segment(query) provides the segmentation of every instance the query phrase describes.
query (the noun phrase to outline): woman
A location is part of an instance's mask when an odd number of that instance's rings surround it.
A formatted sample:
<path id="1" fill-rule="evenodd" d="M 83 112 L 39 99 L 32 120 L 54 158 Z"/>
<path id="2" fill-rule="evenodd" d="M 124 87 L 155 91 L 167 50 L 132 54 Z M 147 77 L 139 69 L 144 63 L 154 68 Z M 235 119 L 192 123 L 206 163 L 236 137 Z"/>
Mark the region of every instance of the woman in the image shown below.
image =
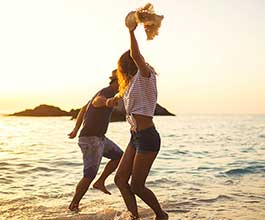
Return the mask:
<path id="1" fill-rule="evenodd" d="M 128 121 L 131 125 L 131 138 L 128 146 L 120 162 L 115 178 L 115 182 L 121 193 L 128 209 L 132 215 L 132 219 L 138 219 L 139 217 L 136 201 L 135 194 L 141 198 L 156 214 L 156 220 L 163 220 L 168 219 L 168 214 L 164 211 L 162 209 L 156 197 L 152 191 L 145 186 L 145 182 L 154 161 L 160 149 L 160 136 L 156 130 L 152 119 L 155 111 L 157 96 L 156 79 L 154 69 L 147 64 L 140 53 L 137 41 L 134 34 L 137 24 L 133 27 L 129 27 L 130 39 L 131 46 L 130 51 L 125 52 L 120 58 L 118 62 L 118 72 L 117 72 L 119 83 L 119 95 L 123 98 Z M 130 176 L 131 178 L 131 184 L 128 183 Z"/>

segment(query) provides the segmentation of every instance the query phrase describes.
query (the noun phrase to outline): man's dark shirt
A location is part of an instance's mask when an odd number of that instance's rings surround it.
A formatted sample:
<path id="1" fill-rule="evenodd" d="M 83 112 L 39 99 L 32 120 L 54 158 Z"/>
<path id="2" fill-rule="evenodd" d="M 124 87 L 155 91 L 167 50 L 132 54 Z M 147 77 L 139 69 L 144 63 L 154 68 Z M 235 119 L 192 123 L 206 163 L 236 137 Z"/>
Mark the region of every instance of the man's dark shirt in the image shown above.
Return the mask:
<path id="1" fill-rule="evenodd" d="M 101 95 L 107 98 L 111 98 L 116 94 L 110 86 L 105 88 L 104 88 L 97 93 L 90 101 L 88 104 L 86 112 L 84 116 L 83 122 L 83 126 L 80 133 L 79 137 L 88 136 L 100 136 L 98 137 L 104 136 L 107 130 L 110 118 L 113 108 L 106 107 L 106 106 L 95 108 L 92 104 L 93 101 L 96 96 Z"/>

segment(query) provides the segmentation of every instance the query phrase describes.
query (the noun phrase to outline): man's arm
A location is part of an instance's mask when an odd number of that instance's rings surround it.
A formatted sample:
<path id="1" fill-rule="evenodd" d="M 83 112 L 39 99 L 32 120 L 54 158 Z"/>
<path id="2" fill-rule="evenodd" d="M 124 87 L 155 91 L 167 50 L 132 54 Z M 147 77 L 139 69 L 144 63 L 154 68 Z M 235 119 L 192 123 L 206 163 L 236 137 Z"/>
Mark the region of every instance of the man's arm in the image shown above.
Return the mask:
<path id="1" fill-rule="evenodd" d="M 98 95 L 93 99 L 92 104 L 95 108 L 105 107 L 106 105 L 107 98 L 104 96 L 102 95 Z"/>
<path id="2" fill-rule="evenodd" d="M 85 112 L 86 112 L 87 107 L 89 103 L 87 104 L 81 108 L 78 114 L 75 126 L 72 132 L 68 134 L 69 138 L 73 139 L 74 138 L 76 137 L 78 131 L 82 124 Z"/>
<path id="3" fill-rule="evenodd" d="M 92 103 L 92 104 L 95 108 L 106 107 L 112 108 L 113 107 L 117 105 L 118 103 L 118 99 L 117 97 L 107 98 L 106 97 L 102 95 L 99 95 L 95 97 Z"/>

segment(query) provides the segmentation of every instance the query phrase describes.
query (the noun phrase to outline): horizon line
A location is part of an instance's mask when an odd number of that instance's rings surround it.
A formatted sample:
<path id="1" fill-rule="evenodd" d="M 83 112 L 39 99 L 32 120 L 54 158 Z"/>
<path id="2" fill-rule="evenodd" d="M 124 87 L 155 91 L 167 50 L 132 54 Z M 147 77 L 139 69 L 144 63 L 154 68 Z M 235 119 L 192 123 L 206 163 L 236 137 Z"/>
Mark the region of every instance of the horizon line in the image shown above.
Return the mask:
<path id="1" fill-rule="evenodd" d="M 265 113 L 207 113 L 185 112 L 181 112 L 179 113 L 173 113 L 176 115 L 173 117 L 180 115 L 231 115 L 229 116 L 236 115 L 245 115 L 262 116 L 264 115 L 265 117 Z M 15 112 L 12 113 L 4 111 L 4 112 L 0 110 L 0 116 L 4 116 L 17 117 L 71 117 L 69 116 L 13 116 L 10 114 L 14 114 Z M 171 115 L 156 115 L 154 117 L 160 116 L 164 117 L 169 116 Z"/>

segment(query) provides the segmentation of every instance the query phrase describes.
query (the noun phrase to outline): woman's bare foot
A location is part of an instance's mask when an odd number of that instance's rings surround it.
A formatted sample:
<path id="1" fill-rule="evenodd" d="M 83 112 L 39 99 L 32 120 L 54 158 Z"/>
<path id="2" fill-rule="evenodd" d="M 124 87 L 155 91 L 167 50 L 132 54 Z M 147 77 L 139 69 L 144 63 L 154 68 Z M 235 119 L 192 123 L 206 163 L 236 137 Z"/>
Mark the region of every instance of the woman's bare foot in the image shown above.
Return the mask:
<path id="1" fill-rule="evenodd" d="M 80 211 L 79 206 L 79 204 L 75 204 L 71 203 L 68 208 L 69 210 L 75 212 L 79 212 Z"/>
<path id="2" fill-rule="evenodd" d="M 104 184 L 104 182 L 98 181 L 97 181 L 93 184 L 93 188 L 94 188 L 103 192 L 103 193 L 111 195 L 111 194 L 106 188 Z"/>
<path id="3" fill-rule="evenodd" d="M 163 211 L 163 213 L 161 215 L 157 216 L 156 216 L 155 220 L 168 220 L 169 218 L 168 214 L 167 213 Z"/>

